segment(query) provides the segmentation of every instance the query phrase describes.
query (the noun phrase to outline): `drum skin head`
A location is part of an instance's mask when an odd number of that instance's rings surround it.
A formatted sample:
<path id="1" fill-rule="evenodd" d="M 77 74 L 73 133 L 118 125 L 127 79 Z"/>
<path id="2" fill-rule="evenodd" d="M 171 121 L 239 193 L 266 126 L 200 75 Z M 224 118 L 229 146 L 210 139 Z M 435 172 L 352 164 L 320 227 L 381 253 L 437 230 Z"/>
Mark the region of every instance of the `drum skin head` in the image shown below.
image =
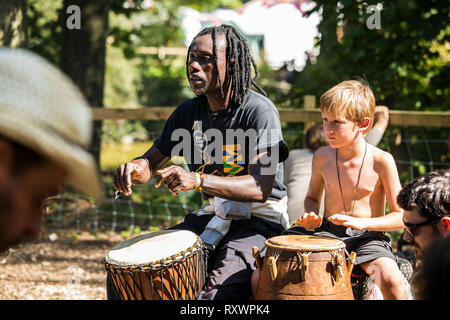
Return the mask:
<path id="1" fill-rule="evenodd" d="M 107 254 L 105 259 L 108 263 L 120 266 L 142 265 L 151 263 L 165 259 L 168 257 L 175 255 L 193 246 L 199 239 L 195 233 L 185 230 L 163 230 L 161 231 L 147 233 L 127 240 L 113 247 Z"/>
<path id="2" fill-rule="evenodd" d="M 321 236 L 299 235 L 282 235 L 280 236 L 272 237 L 266 241 L 266 246 L 287 251 L 307 251 L 309 252 L 320 251 L 337 250 L 346 247 L 343 241 L 334 238 Z"/>

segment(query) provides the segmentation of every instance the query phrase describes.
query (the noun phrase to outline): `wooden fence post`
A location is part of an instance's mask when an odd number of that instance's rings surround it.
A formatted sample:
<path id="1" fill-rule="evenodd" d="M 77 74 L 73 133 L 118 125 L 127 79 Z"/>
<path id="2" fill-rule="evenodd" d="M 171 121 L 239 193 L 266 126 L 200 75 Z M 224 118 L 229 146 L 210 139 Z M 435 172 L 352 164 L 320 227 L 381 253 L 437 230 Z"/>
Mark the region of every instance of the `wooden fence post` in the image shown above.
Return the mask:
<path id="1" fill-rule="evenodd" d="M 304 98 L 304 109 L 307 110 L 312 110 L 316 108 L 316 97 L 313 95 L 305 95 Z M 306 122 L 304 128 L 304 132 L 306 132 L 309 128 L 315 124 L 315 122 Z"/>

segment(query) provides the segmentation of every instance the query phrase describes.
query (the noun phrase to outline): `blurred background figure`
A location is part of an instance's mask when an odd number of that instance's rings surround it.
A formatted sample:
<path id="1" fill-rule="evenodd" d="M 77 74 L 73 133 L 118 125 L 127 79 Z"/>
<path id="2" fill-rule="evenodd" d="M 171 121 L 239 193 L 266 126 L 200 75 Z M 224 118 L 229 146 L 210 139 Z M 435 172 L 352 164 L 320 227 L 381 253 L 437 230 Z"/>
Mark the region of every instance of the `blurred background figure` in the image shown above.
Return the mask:
<path id="1" fill-rule="evenodd" d="M 444 300 L 448 301 L 450 298 L 450 276 L 449 272 L 450 268 L 450 237 L 448 236 L 439 239 L 433 242 L 424 253 L 422 265 L 422 287 L 416 291 L 416 299 L 427 300 Z"/>
<path id="2" fill-rule="evenodd" d="M 380 105 L 375 107 L 375 113 L 374 124 L 371 130 L 367 133 L 365 137 L 366 141 L 375 146 L 377 146 L 381 140 L 388 126 L 389 120 L 389 110 L 387 106 Z"/>
<path id="3" fill-rule="evenodd" d="M 305 131 L 303 138 L 303 149 L 297 149 L 291 150 L 289 156 L 284 163 L 284 182 L 287 188 L 288 196 L 288 212 L 290 223 L 296 221 L 304 212 L 303 203 L 308 189 L 311 172 L 312 159 L 314 151 L 323 146 L 328 145 L 327 137 L 323 131 L 323 125 L 320 123 L 314 125 Z M 389 122 L 389 109 L 385 106 L 376 106 L 374 125 L 365 137 L 366 141 L 376 146 L 381 140 Z M 322 202 L 320 209 L 320 214 L 323 214 L 324 207 Z"/>
<path id="4" fill-rule="evenodd" d="M 49 197 L 59 193 L 61 186 L 67 181 L 86 195 L 99 196 L 101 192 L 95 161 L 85 149 L 89 145 L 91 138 L 91 116 L 89 107 L 80 92 L 65 75 L 38 55 L 22 49 L 0 48 L 0 252 L 17 243 L 28 238 L 35 237 L 39 234 L 42 220 L 44 202 Z"/>

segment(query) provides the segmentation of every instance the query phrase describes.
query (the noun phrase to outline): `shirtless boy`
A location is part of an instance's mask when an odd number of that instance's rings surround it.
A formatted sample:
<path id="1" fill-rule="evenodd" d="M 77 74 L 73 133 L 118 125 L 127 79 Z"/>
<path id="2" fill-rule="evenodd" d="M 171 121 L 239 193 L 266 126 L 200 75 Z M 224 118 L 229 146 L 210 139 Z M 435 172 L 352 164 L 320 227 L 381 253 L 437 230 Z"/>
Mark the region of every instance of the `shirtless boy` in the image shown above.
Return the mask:
<path id="1" fill-rule="evenodd" d="M 384 299 L 407 299 L 407 294 L 404 284 L 404 279 L 397 265 L 389 243 L 389 238 L 382 232 L 405 228 L 402 221 L 403 212 L 396 202 L 396 197 L 401 189 L 395 161 L 391 155 L 366 142 L 363 135 L 370 130 L 373 123 L 375 108 L 375 99 L 371 90 L 367 84 L 353 80 L 343 82 L 328 90 L 320 99 L 324 130 L 330 145 L 319 148 L 314 154 L 312 164 L 312 174 L 307 194 L 304 203 L 305 212 L 289 231 L 297 233 L 337 237 L 345 242 L 348 251 L 354 251 L 358 254 L 355 264 L 361 267 L 381 289 Z M 324 188 L 325 189 L 324 210 L 324 220 L 318 213 Z M 389 205 L 390 213 L 385 215 L 385 200 Z M 253 284 L 255 284 L 258 275 L 254 275 Z"/>

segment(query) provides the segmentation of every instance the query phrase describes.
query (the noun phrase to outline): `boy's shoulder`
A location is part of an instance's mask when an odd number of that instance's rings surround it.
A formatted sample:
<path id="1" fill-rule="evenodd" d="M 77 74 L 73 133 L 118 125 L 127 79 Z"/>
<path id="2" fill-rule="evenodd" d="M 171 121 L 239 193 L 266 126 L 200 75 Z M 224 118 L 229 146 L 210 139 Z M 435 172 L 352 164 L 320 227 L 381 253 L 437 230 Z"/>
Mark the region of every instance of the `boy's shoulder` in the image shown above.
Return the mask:
<path id="1" fill-rule="evenodd" d="M 389 152 L 382 150 L 375 146 L 371 145 L 370 146 L 373 155 L 374 163 L 374 169 L 378 171 L 377 169 L 381 170 L 391 166 L 395 166 L 395 161 L 393 157 Z"/>
<path id="2" fill-rule="evenodd" d="M 325 146 L 318 148 L 313 154 L 313 165 L 317 167 L 321 167 L 331 160 L 334 159 L 335 155 L 335 149 L 329 146 Z"/>
<path id="3" fill-rule="evenodd" d="M 327 146 L 320 147 L 315 151 L 313 155 L 316 160 L 323 159 L 325 159 L 335 154 L 335 149 L 327 145 Z"/>

